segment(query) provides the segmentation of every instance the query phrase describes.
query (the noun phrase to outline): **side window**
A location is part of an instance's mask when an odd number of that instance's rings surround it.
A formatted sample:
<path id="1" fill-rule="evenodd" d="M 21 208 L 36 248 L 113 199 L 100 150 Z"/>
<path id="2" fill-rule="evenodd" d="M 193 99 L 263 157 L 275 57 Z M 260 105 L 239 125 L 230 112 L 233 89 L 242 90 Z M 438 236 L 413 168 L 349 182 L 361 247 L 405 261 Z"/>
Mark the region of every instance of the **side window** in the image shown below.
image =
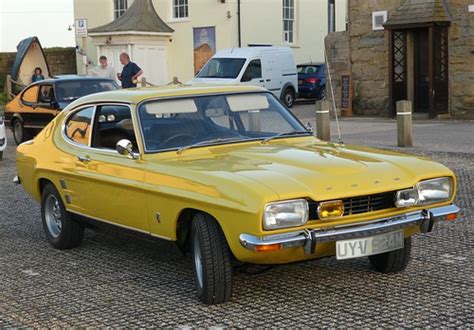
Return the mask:
<path id="1" fill-rule="evenodd" d="M 92 146 L 96 148 L 107 149 L 111 149 L 115 150 L 117 142 L 123 139 L 126 139 L 131 141 L 134 147 L 134 151 L 138 151 L 136 139 L 130 109 L 128 106 L 120 105 L 103 105 L 98 107 L 96 116 L 92 141 Z"/>
<path id="2" fill-rule="evenodd" d="M 261 60 L 252 60 L 247 67 L 245 72 L 242 78 L 242 81 L 250 81 L 254 79 L 261 78 L 262 76 Z"/>
<path id="3" fill-rule="evenodd" d="M 68 118 L 66 125 L 66 136 L 75 143 L 83 145 L 88 146 L 91 134 L 91 128 L 94 112 L 94 107 L 89 107 L 78 111 Z"/>
<path id="4" fill-rule="evenodd" d="M 41 87 L 40 85 L 39 102 L 40 103 L 44 103 L 48 104 L 54 101 L 55 100 L 54 95 L 54 90 L 52 85 L 42 85 Z"/>
<path id="5" fill-rule="evenodd" d="M 39 87 L 38 85 L 34 85 L 26 90 L 25 91 L 22 96 L 21 99 L 24 103 L 36 103 L 38 99 Z"/>

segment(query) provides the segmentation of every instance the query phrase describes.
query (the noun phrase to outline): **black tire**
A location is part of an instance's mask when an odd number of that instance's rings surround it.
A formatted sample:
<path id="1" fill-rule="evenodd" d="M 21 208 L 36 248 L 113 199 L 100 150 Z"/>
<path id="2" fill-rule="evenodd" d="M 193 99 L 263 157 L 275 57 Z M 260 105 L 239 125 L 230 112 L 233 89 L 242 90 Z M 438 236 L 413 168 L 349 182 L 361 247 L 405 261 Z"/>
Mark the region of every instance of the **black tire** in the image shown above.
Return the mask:
<path id="1" fill-rule="evenodd" d="M 295 98 L 295 92 L 292 87 L 287 87 L 284 91 L 281 97 L 281 98 L 283 102 L 288 108 L 292 108 L 294 104 Z"/>
<path id="2" fill-rule="evenodd" d="M 73 219 L 71 215 L 66 210 L 59 194 L 55 187 L 50 182 L 43 188 L 42 195 L 41 210 L 43 227 L 48 240 L 53 247 L 60 250 L 73 248 L 80 245 L 84 236 L 84 227 L 79 223 Z"/>
<path id="3" fill-rule="evenodd" d="M 227 302 L 231 299 L 232 291 L 232 275 L 231 254 L 225 237 L 217 221 L 209 215 L 200 213 L 195 216 L 192 223 L 191 234 L 191 249 L 195 280 L 198 298 L 205 304 L 218 304 Z"/>
<path id="4" fill-rule="evenodd" d="M 405 239 L 404 244 L 404 248 L 397 250 L 375 255 L 368 257 L 371 264 L 374 269 L 382 273 L 395 273 L 403 271 L 407 266 L 410 259 L 411 253 L 411 237 Z"/>
<path id="5" fill-rule="evenodd" d="M 0 161 L 4 160 L 3 159 L 3 151 L 0 151 Z"/>
<path id="6" fill-rule="evenodd" d="M 13 137 L 16 144 L 17 145 L 29 140 L 33 137 L 30 131 L 24 128 L 24 126 L 21 120 L 19 119 L 14 119 L 11 125 L 13 133 Z"/>
<path id="7" fill-rule="evenodd" d="M 323 86 L 321 89 L 319 97 L 319 100 L 325 100 L 326 98 L 326 86 Z"/>

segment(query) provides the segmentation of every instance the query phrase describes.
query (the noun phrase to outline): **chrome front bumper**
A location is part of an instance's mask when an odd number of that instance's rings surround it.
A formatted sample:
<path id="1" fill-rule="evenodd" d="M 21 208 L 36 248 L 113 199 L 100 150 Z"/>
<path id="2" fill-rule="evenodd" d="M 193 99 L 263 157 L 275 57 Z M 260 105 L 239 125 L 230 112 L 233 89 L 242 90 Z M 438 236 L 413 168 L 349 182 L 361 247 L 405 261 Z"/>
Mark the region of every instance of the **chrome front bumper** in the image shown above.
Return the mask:
<path id="1" fill-rule="evenodd" d="M 240 241 L 241 245 L 250 250 L 257 251 L 258 247 L 279 244 L 281 245 L 281 249 L 295 247 L 303 247 L 306 254 L 311 254 L 315 252 L 316 244 L 320 243 L 378 235 L 416 225 L 419 225 L 422 233 L 431 232 L 435 221 L 444 219 L 445 215 L 456 214 L 461 210 L 455 204 L 447 206 L 433 208 L 420 211 L 412 212 L 392 217 L 377 219 L 360 223 L 336 226 L 330 229 L 308 229 L 282 234 L 262 236 L 261 237 L 248 234 L 240 234 Z"/>

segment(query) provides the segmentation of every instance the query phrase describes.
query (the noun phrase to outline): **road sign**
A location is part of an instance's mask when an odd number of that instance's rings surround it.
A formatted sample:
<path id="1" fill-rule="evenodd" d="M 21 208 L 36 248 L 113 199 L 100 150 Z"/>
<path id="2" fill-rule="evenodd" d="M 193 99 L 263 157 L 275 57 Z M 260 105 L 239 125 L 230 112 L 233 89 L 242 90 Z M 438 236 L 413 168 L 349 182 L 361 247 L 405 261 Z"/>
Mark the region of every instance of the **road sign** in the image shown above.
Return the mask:
<path id="1" fill-rule="evenodd" d="M 87 37 L 87 19 L 76 19 L 75 24 L 75 31 L 76 37 Z"/>

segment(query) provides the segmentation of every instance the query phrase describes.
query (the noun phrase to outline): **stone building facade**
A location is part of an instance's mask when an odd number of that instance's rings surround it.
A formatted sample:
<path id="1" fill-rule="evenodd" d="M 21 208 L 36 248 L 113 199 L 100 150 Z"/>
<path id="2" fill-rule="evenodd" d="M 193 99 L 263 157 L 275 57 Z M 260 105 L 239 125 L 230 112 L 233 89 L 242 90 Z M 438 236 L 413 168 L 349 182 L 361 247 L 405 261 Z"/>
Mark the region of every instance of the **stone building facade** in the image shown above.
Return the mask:
<path id="1" fill-rule="evenodd" d="M 350 0 L 348 4 L 348 31 L 328 34 L 325 41 L 329 63 L 329 68 L 332 72 L 336 103 L 339 109 L 341 103 L 340 82 L 342 74 L 351 74 L 353 85 L 353 99 L 352 107 L 354 115 L 389 116 L 395 115 L 394 103 L 399 99 L 410 99 L 413 103 L 413 111 L 433 117 L 474 118 L 474 14 L 471 0 Z M 376 27 L 375 15 L 381 15 L 384 19 L 381 27 Z M 439 77 L 446 77 L 444 86 Z"/>

